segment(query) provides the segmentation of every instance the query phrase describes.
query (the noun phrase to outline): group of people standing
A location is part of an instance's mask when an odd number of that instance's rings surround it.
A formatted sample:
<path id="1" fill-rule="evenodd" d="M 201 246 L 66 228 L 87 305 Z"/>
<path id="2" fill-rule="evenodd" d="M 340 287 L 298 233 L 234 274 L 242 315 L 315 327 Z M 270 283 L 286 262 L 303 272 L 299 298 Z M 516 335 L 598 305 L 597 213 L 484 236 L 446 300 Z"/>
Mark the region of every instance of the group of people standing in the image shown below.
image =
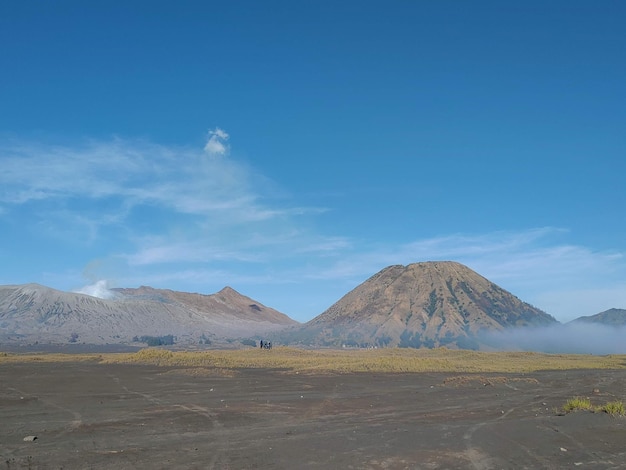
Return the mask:
<path id="1" fill-rule="evenodd" d="M 261 340 L 260 343 L 260 348 L 263 349 L 271 349 L 272 347 L 272 343 L 268 341 Z"/>

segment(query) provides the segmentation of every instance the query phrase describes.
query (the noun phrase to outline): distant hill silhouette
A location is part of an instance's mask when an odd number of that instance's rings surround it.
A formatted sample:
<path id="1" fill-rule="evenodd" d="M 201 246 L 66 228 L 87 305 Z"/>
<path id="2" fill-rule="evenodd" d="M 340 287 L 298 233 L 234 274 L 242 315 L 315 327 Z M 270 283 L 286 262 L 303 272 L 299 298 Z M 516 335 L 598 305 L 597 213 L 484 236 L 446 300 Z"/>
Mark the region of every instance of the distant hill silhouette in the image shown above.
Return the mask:
<path id="1" fill-rule="evenodd" d="M 600 324 L 608 326 L 626 326 L 626 309 L 611 308 L 611 309 L 589 316 L 582 316 L 570 322 L 571 323 L 589 323 Z"/>
<path id="2" fill-rule="evenodd" d="M 499 331 L 510 327 L 541 326 L 559 323 L 553 317 L 521 300 L 458 262 L 442 261 L 389 266 L 373 276 L 347 294 L 323 313 L 300 327 L 291 328 L 283 335 L 286 342 L 330 346 L 370 346 L 431 347 L 446 346 L 475 349 L 479 346 L 476 336 L 480 331 Z"/>
<path id="3" fill-rule="evenodd" d="M 215 294 L 205 295 L 144 287 L 133 289 L 112 289 L 112 299 L 102 299 L 82 294 L 63 292 L 36 284 L 0 286 L 0 341 L 43 342 L 74 342 L 92 344 L 127 344 L 135 338 L 174 335 L 178 343 L 186 344 L 203 342 L 222 341 L 229 338 L 244 338 L 276 331 L 298 323 L 287 316 L 227 287 Z"/>

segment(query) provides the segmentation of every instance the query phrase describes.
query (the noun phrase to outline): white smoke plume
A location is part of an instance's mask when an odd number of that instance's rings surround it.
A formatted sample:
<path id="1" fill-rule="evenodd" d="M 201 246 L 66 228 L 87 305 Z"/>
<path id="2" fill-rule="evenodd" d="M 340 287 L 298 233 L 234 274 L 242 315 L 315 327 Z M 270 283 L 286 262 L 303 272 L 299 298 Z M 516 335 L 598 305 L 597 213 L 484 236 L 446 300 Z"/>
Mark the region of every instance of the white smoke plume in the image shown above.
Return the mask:
<path id="1" fill-rule="evenodd" d="M 108 282 L 105 280 L 99 280 L 93 284 L 85 286 L 73 292 L 91 296 L 103 299 L 111 299 L 115 297 L 115 293 L 108 288 Z"/>

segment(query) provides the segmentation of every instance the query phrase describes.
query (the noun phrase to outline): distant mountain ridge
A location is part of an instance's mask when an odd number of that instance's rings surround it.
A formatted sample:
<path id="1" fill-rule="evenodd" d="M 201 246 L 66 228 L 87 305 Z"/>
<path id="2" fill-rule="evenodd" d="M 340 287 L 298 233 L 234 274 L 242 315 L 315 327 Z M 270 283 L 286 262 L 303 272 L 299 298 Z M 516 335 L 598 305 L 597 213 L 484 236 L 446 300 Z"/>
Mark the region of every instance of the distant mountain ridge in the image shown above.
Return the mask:
<path id="1" fill-rule="evenodd" d="M 303 325 L 285 315 L 227 287 L 214 294 L 207 295 L 147 287 L 110 289 L 111 299 L 102 299 L 83 294 L 63 292 L 36 284 L 0 286 L 0 344 L 6 341 L 66 343 L 72 341 L 88 344 L 135 344 L 133 337 L 175 335 L 179 344 L 186 345 L 210 342 L 216 345 L 239 344 L 235 339 L 269 337 L 277 344 L 335 347 L 431 347 L 488 348 L 495 344 L 492 335 L 489 343 L 485 342 L 489 333 L 508 332 L 506 338 L 519 327 L 535 336 L 540 330 L 526 327 L 563 326 L 553 317 L 518 298 L 462 264 L 449 261 L 431 261 L 384 268 L 348 293 L 324 312 Z M 592 323 L 614 326 L 626 325 L 626 309 L 611 309 L 595 315 L 575 319 L 571 324 Z"/>
<path id="2" fill-rule="evenodd" d="M 589 316 L 582 316 L 569 323 L 589 323 L 600 324 L 610 326 L 626 326 L 626 309 L 611 308 L 611 309 Z"/>
<path id="3" fill-rule="evenodd" d="M 331 346 L 387 346 L 420 347 L 455 346 L 465 348 L 477 348 L 476 337 L 480 331 L 497 331 L 512 327 L 552 325 L 558 323 L 552 316 L 520 300 L 516 297 L 460 263 L 448 261 L 413 263 L 407 266 L 396 265 L 385 268 L 351 291 L 319 316 L 299 327 L 289 330 L 286 336 L 290 341 Z"/>
<path id="4" fill-rule="evenodd" d="M 285 315 L 227 287 L 215 294 L 205 295 L 142 287 L 135 289 L 113 289 L 113 299 L 103 299 L 81 294 L 64 292 L 35 284 L 26 285 L 0 286 L 0 336 L 5 339 L 66 342 L 73 335 L 75 341 L 95 344 L 128 343 L 136 336 L 151 336 L 174 335 L 182 343 L 196 343 L 201 340 L 247 337 L 272 332 L 298 323 Z"/>

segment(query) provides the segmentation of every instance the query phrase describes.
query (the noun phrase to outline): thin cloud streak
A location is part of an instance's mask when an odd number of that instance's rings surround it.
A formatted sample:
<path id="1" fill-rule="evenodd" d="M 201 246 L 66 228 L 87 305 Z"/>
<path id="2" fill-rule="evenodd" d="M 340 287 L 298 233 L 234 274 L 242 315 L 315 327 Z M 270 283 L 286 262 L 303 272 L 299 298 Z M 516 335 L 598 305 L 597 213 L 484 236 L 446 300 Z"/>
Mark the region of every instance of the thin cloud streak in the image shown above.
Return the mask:
<path id="1" fill-rule="evenodd" d="M 230 250 L 226 247 L 217 245 L 212 247 L 207 246 L 198 240 L 185 243 L 171 243 L 165 240 L 163 243 L 158 243 L 152 246 L 141 247 L 139 251 L 125 257 L 130 266 L 148 266 L 171 263 L 210 263 L 218 261 L 257 262 L 259 259 L 259 255 L 252 252 Z"/>
<path id="2" fill-rule="evenodd" d="M 112 142 L 92 142 L 77 148 L 65 147 L 47 147 L 40 145 L 0 147 L 4 170 L 0 174 L 0 203 L 6 207 L 41 200 L 66 200 L 72 198 L 86 198 L 94 200 L 117 197 L 130 207 L 143 204 L 155 205 L 194 215 L 211 215 L 224 211 L 238 211 L 239 216 L 261 212 L 267 217 L 273 215 L 256 202 L 260 196 L 251 189 L 253 179 L 257 186 L 262 177 L 256 177 L 252 169 L 240 163 L 227 159 L 212 159 L 200 152 L 184 148 L 171 149 L 140 141 L 124 141 L 117 139 Z"/>

